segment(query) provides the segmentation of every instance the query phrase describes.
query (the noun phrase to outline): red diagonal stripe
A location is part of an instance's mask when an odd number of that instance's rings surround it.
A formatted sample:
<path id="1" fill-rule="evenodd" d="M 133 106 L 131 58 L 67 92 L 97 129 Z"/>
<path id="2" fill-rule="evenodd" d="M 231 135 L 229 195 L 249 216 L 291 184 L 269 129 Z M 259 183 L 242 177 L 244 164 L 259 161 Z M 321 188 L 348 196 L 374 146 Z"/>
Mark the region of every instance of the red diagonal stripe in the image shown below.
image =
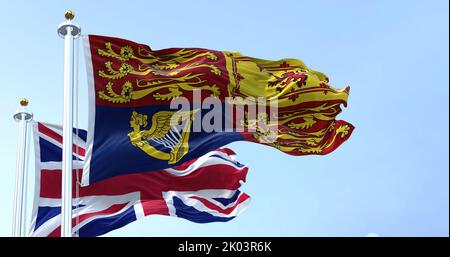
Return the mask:
<path id="1" fill-rule="evenodd" d="M 63 139 L 61 135 L 47 127 L 41 123 L 38 123 L 38 131 L 43 134 L 53 139 L 62 144 L 63 144 Z M 81 156 L 85 156 L 85 149 L 81 147 L 74 144 L 73 145 L 73 152 L 76 153 Z"/>
<path id="2" fill-rule="evenodd" d="M 123 204 L 117 204 L 113 205 L 106 209 L 96 212 L 89 213 L 83 214 L 79 216 L 78 220 L 80 223 L 85 220 L 93 216 L 102 215 L 112 214 L 118 212 L 124 208 L 127 204 L 125 203 Z M 58 227 L 47 236 L 51 237 L 60 237 L 61 226 L 58 226 Z M 72 219 L 72 227 L 76 226 L 77 219 L 78 218 L 74 217 Z"/>
<path id="3" fill-rule="evenodd" d="M 190 197 L 190 198 L 195 199 L 199 201 L 204 204 L 207 208 L 214 210 L 227 215 L 231 213 L 240 203 L 245 201 L 245 200 L 249 199 L 249 196 L 246 194 L 244 193 L 240 195 L 236 202 L 234 206 L 224 209 L 223 209 L 207 200 L 206 199 L 195 196 Z"/>

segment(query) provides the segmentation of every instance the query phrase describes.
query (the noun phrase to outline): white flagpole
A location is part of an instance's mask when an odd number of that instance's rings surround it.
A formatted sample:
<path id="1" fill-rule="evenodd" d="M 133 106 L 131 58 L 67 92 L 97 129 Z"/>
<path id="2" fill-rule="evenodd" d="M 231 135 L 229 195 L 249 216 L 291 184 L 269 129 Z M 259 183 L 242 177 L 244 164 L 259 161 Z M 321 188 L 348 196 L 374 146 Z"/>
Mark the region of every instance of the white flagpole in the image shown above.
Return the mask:
<path id="1" fill-rule="evenodd" d="M 14 193 L 13 221 L 12 234 L 13 237 L 20 237 L 24 236 L 23 223 L 25 219 L 24 206 L 25 192 L 24 187 L 26 174 L 26 168 L 27 158 L 26 154 L 27 152 L 27 131 L 28 123 L 33 119 L 33 114 L 27 111 L 26 107 L 28 104 L 28 100 L 24 98 L 20 102 L 21 107 L 13 116 L 15 120 L 19 123 L 19 132 L 17 153 L 16 168 L 15 195 Z"/>
<path id="2" fill-rule="evenodd" d="M 61 237 L 72 237 L 72 167 L 73 121 L 73 101 L 74 79 L 74 40 L 81 34 L 81 29 L 79 25 L 71 23 L 74 17 L 73 11 L 68 10 L 65 14 L 66 21 L 60 24 L 57 31 L 60 37 L 64 38 L 64 110 L 63 133 L 63 154 L 62 163 L 63 167 L 62 174 L 62 187 L 61 230 Z"/>

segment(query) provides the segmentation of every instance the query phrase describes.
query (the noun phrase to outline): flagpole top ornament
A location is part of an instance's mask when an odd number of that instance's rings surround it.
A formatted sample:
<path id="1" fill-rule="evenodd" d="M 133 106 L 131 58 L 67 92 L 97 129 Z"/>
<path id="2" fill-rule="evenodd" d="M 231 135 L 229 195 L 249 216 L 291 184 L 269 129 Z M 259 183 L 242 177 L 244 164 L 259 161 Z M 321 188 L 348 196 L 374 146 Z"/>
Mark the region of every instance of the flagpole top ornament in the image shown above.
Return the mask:
<path id="1" fill-rule="evenodd" d="M 70 20 L 69 21 L 74 19 L 75 15 L 73 11 L 72 10 L 68 10 L 65 12 L 65 16 L 66 20 Z"/>
<path id="2" fill-rule="evenodd" d="M 75 13 L 71 10 L 67 10 L 64 15 L 66 20 L 59 25 L 57 30 L 58 34 L 61 38 L 65 38 L 65 36 L 69 33 L 75 38 L 77 38 L 81 33 L 81 27 L 77 24 L 72 23 L 72 22 L 75 17 Z"/>
<path id="3" fill-rule="evenodd" d="M 28 107 L 29 101 L 29 100 L 25 98 L 21 98 L 19 102 L 20 104 L 20 109 L 19 109 L 15 112 L 13 116 L 14 120 L 18 122 L 23 121 L 28 122 L 32 120 L 33 118 L 33 113 L 29 112 L 26 108 L 27 105 Z"/>
<path id="4" fill-rule="evenodd" d="M 20 105 L 25 107 L 25 105 L 26 107 L 29 103 L 28 99 L 24 98 L 23 97 L 20 101 Z"/>

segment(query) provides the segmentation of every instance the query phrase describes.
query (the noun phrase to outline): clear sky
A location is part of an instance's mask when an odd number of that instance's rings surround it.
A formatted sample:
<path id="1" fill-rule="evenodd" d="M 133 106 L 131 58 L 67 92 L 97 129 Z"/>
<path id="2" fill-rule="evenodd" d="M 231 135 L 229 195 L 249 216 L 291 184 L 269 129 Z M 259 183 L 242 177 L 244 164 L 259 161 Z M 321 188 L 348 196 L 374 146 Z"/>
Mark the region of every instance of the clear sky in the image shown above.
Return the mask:
<path id="1" fill-rule="evenodd" d="M 334 88 L 352 86 L 348 106 L 339 117 L 352 123 L 356 128 L 351 138 L 332 154 L 325 156 L 293 157 L 266 146 L 243 142 L 229 144 L 238 154 L 238 159 L 249 166 L 250 170 L 244 190 L 253 197 L 249 208 L 240 216 L 228 223 L 198 224 L 171 217 L 151 216 L 108 234 L 112 236 L 365 236 L 370 233 L 386 236 L 449 236 L 449 8 L 447 0 L 399 1 L 260 1 L 79 1 L 1 1 L 0 11 L 0 86 L 2 98 L 0 102 L 0 159 L 2 166 L 0 177 L 0 236 L 10 236 L 11 230 L 17 134 L 17 123 L 11 119 L 21 97 L 29 97 L 36 120 L 62 124 L 63 40 L 57 36 L 56 29 L 66 9 L 73 9 L 84 34 L 96 34 L 121 37 L 149 45 L 154 49 L 173 47 L 200 47 L 221 50 L 238 51 L 246 55 L 267 59 L 294 58 L 302 59 L 309 67 L 327 73 Z M 83 58 L 80 63 L 80 125 L 87 128 L 87 85 Z M 34 154 L 31 150 L 28 211 L 31 207 L 34 167 Z"/>

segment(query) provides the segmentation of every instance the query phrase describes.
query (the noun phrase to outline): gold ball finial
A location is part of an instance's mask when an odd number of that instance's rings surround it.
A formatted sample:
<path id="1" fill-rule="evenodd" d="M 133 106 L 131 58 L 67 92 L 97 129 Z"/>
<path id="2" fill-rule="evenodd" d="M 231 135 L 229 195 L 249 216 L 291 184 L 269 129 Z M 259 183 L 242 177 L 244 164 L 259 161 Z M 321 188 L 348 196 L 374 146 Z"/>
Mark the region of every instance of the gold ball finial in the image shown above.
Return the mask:
<path id="1" fill-rule="evenodd" d="M 23 106 L 27 106 L 29 102 L 28 99 L 24 98 L 23 97 L 20 101 L 20 105 Z"/>
<path id="2" fill-rule="evenodd" d="M 75 15 L 72 10 L 67 10 L 65 14 L 65 15 L 66 20 L 70 20 L 69 21 L 74 19 Z"/>

